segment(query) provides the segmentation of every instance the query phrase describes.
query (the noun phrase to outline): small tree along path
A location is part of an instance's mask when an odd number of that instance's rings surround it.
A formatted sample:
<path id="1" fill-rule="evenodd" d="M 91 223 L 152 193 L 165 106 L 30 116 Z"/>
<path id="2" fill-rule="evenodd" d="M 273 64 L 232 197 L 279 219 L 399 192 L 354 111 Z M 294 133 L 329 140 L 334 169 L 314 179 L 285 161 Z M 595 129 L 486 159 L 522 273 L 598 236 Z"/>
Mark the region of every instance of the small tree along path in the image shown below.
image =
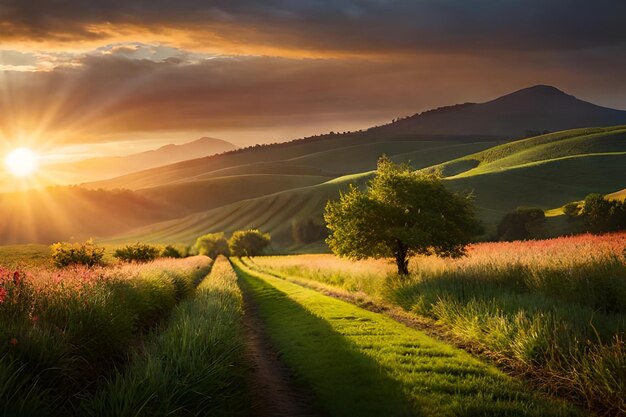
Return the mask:
<path id="1" fill-rule="evenodd" d="M 301 388 L 296 385 L 291 373 L 287 366 L 283 364 L 264 331 L 264 325 L 258 314 L 258 307 L 253 297 L 245 286 L 240 286 L 242 291 L 244 304 L 244 324 L 246 339 L 246 356 L 252 367 L 250 386 L 252 404 L 250 413 L 250 417 L 317 417 L 323 414 L 315 410 L 311 396 Z"/>

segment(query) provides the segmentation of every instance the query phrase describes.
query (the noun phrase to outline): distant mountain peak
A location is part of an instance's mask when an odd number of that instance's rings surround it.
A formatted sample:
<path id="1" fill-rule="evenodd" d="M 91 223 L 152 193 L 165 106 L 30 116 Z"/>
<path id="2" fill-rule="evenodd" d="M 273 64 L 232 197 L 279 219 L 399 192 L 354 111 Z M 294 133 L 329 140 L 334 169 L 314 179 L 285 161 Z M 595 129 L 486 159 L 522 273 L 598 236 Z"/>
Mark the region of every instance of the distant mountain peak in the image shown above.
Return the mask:
<path id="1" fill-rule="evenodd" d="M 553 98 L 562 98 L 577 99 L 572 95 L 568 94 L 561 90 L 553 86 L 540 84 L 518 90 L 491 101 L 496 101 L 515 98 L 524 99 L 528 99 L 530 98 L 538 100 L 543 100 Z"/>
<path id="2" fill-rule="evenodd" d="M 542 84 L 537 84 L 539 85 L 536 85 L 519 90 L 516 92 L 525 92 L 523 91 L 530 92 L 542 93 L 553 94 L 561 94 L 568 95 L 563 91 L 554 86 Z"/>
<path id="3" fill-rule="evenodd" d="M 398 119 L 389 124 L 370 129 L 369 132 L 390 135 L 414 135 L 421 134 L 444 135 L 481 135 L 504 139 L 514 139 L 524 137 L 530 132 L 556 131 L 593 126 L 609 126 L 626 124 L 626 111 L 617 110 L 599 106 L 579 99 L 553 86 L 540 84 L 518 90 L 486 102 L 476 104 L 468 103 L 442 107 L 416 114 L 412 116 Z"/>
<path id="4" fill-rule="evenodd" d="M 209 145 L 214 146 L 218 145 L 231 146 L 236 149 L 236 146 L 224 140 L 210 137 L 201 137 L 201 138 L 188 142 L 181 144 L 169 144 L 162 146 L 156 150 L 146 152 L 153 152 L 157 151 L 170 150 L 184 148 L 192 148 L 190 147 Z"/>

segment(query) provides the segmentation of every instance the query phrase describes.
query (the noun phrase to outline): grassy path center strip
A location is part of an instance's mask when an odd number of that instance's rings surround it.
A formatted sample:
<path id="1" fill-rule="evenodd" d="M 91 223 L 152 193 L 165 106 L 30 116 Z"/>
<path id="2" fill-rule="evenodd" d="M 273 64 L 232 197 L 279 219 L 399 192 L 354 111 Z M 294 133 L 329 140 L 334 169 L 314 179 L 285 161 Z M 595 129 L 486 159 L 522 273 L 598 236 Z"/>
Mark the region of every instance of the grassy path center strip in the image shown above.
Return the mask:
<path id="1" fill-rule="evenodd" d="M 565 403 L 546 399 L 530 392 L 518 382 L 489 365 L 485 364 L 463 351 L 435 340 L 418 331 L 407 327 L 391 319 L 261 272 L 250 270 L 238 260 L 233 260 L 233 264 L 241 279 L 241 284 L 253 293 L 270 337 L 282 354 L 282 358 L 302 382 L 310 386 L 324 408 L 333 416 L 392 416 L 409 415 L 432 416 L 559 416 L 580 415 Z"/>

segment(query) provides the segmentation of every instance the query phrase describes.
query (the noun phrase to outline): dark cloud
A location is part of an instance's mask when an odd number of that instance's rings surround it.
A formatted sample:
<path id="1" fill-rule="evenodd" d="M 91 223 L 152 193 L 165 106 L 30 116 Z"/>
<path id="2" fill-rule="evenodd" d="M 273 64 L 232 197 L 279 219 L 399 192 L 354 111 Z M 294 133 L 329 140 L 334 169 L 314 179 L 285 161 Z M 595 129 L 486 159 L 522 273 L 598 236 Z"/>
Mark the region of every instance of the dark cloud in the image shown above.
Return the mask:
<path id="1" fill-rule="evenodd" d="M 3 0 L 0 10 L 0 39 L 18 38 L 43 39 L 54 37 L 65 39 L 98 39 L 122 24 L 157 31 L 168 27 L 188 30 L 199 43 L 203 43 L 205 36 L 217 36 L 225 41 L 258 45 L 267 45 L 304 50 L 322 50 L 356 52 L 422 51 L 438 49 L 467 51 L 520 49 L 524 50 L 577 49 L 619 44 L 626 42 L 626 25 L 622 24 L 626 11 L 626 2 L 619 0 L 513 0 L 503 1 L 481 0 L 302 0 L 212 0 Z"/>
<path id="2" fill-rule="evenodd" d="M 445 55 L 421 55 L 405 59 L 385 60 L 359 58 L 329 59 L 298 59 L 259 57 L 220 57 L 200 60 L 172 59 L 136 59 L 135 53 L 152 56 L 149 47 L 106 48 L 108 55 L 95 54 L 83 56 L 76 66 L 60 67 L 48 72 L 25 73 L 5 71 L 0 80 L 0 134 L 10 137 L 25 126 L 30 129 L 66 132 L 63 140 L 77 142 L 96 141 L 112 136 L 126 140 L 138 132 L 213 131 L 254 129 L 262 135 L 255 142 L 272 141 L 279 128 L 283 139 L 293 138 L 302 131 L 296 128 L 323 122 L 334 130 L 343 130 L 357 119 L 363 128 L 375 122 L 412 114 L 433 107 L 469 101 L 483 101 L 514 90 L 535 84 L 552 84 L 568 92 L 599 103 L 625 107 L 626 83 L 622 75 L 626 62 L 616 57 L 611 61 L 600 61 L 601 71 L 594 65 L 573 65 L 578 55 L 560 54 L 547 62 L 544 54 L 519 55 L 502 55 L 495 58 Z M 584 61 L 599 61 L 599 55 L 617 55 L 610 49 L 602 53 L 594 51 L 582 57 Z M 166 56 L 180 52 L 168 50 Z"/>

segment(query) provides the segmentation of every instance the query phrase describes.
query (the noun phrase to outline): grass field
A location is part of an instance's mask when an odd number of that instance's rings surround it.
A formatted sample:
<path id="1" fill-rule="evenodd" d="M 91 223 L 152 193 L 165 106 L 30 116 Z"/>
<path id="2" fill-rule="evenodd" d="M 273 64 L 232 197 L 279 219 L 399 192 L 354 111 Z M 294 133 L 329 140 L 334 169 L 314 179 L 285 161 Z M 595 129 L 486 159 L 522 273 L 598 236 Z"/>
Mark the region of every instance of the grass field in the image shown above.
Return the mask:
<path id="1" fill-rule="evenodd" d="M 249 364 L 244 356 L 243 303 L 239 286 L 255 300 L 262 328 L 299 386 L 310 394 L 316 411 L 332 416 L 478 416 L 584 416 L 574 403 L 608 416 L 624 413 L 626 333 L 626 233 L 601 236 L 588 235 L 544 241 L 481 244 L 470 246 L 468 256 L 460 259 L 414 258 L 409 279 L 401 280 L 393 273 L 394 265 L 383 260 L 352 262 L 329 255 L 270 256 L 231 261 L 221 258 L 214 264 L 206 257 L 156 261 L 145 265 L 113 264 L 109 267 L 56 269 L 36 265 L 46 253 L 40 246 L 18 248 L 24 266 L 32 255 L 31 267 L 22 271 L 3 269 L 0 274 L 0 340 L 9 341 L 0 347 L 0 398 L 3 416 L 91 415 L 104 416 L 194 415 L 246 416 L 250 405 Z M 393 307 L 453 335 L 454 344 L 461 340 L 486 347 L 506 368 L 533 381 L 531 386 L 445 341 L 437 340 L 384 314 L 356 306 L 362 302 L 378 312 Z M 351 295 L 352 304 L 320 293 L 332 289 Z M 539 386 L 557 397 L 575 400 L 571 402 L 539 395 Z"/>
<path id="2" fill-rule="evenodd" d="M 82 398 L 92 392 L 115 367 L 124 366 L 126 355 L 139 341 L 143 332 L 159 324 L 171 311 L 178 302 L 193 292 L 196 284 L 210 269 L 211 259 L 204 257 L 195 257 L 182 260 L 161 260 L 141 265 L 121 265 L 103 268 L 74 267 L 65 269 L 34 268 L 26 270 L 0 269 L 0 370 L 0 414 L 7 416 L 31 416 L 75 415 Z"/>
<path id="3" fill-rule="evenodd" d="M 0 265 L 6 268 L 24 268 L 48 266 L 50 265 L 50 249 L 49 245 L 35 244 L 30 244 L 28 245 L 4 245 L 0 246 Z"/>
<path id="4" fill-rule="evenodd" d="M 201 282 L 194 296 L 176 306 L 164 327 L 145 337 L 142 347 L 134 351 L 128 369 L 117 372 L 103 383 L 100 391 L 93 397 L 84 402 L 82 408 L 83 415 L 122 417 L 166 415 L 197 416 L 201 415 L 222 416 L 247 415 L 247 389 L 244 376 L 246 370 L 243 361 L 244 342 L 241 318 L 242 314 L 242 300 L 236 277 L 227 259 L 222 257 L 217 259 L 210 274 Z"/>
<path id="5" fill-rule="evenodd" d="M 164 202 L 172 206 L 179 206 L 182 213 L 190 213 L 204 211 L 240 201 L 275 193 L 286 190 L 310 186 L 322 183 L 332 178 L 332 176 L 303 175 L 263 174 L 251 174 L 249 175 L 238 175 L 184 182 L 179 184 L 174 184 L 139 190 L 138 194 L 146 197 Z M 198 196 L 212 196 L 209 198 L 198 198 Z"/>
<path id="6" fill-rule="evenodd" d="M 398 416 L 409 415 L 432 416 L 525 416 L 578 415 L 576 411 L 562 402 L 551 401 L 532 394 L 521 384 L 458 349 L 437 341 L 416 330 L 411 329 L 391 319 L 261 272 L 250 270 L 242 262 L 234 261 L 235 269 L 241 278 L 243 287 L 251 292 L 259 304 L 260 313 L 267 326 L 267 330 L 285 362 L 296 374 L 297 379 L 312 390 L 324 411 L 333 416 Z"/>
<path id="7" fill-rule="evenodd" d="M 358 297 L 368 297 L 380 303 L 400 306 L 407 311 L 432 319 L 465 340 L 477 342 L 506 357 L 521 370 L 532 371 L 535 383 L 540 383 L 551 392 L 568 392 L 595 410 L 612 413 L 626 412 L 626 373 L 626 233 L 601 236 L 582 236 L 545 241 L 483 244 L 471 246 L 468 257 L 453 261 L 434 258 L 416 258 L 410 263 L 411 278 L 403 281 L 393 277 L 394 266 L 384 261 L 351 262 L 328 255 L 312 255 L 254 258 L 252 264 L 255 270 L 292 280 L 307 280 L 346 290 Z"/>
<path id="8" fill-rule="evenodd" d="M 626 139 L 626 126 L 615 126 L 613 127 L 581 129 L 577 129 L 543 135 L 499 145 L 480 152 L 465 156 L 434 167 L 441 170 L 444 176 L 448 177 L 457 176 L 461 177 L 488 173 L 539 162 L 573 156 L 610 153 L 614 152 L 623 153 Z"/>

